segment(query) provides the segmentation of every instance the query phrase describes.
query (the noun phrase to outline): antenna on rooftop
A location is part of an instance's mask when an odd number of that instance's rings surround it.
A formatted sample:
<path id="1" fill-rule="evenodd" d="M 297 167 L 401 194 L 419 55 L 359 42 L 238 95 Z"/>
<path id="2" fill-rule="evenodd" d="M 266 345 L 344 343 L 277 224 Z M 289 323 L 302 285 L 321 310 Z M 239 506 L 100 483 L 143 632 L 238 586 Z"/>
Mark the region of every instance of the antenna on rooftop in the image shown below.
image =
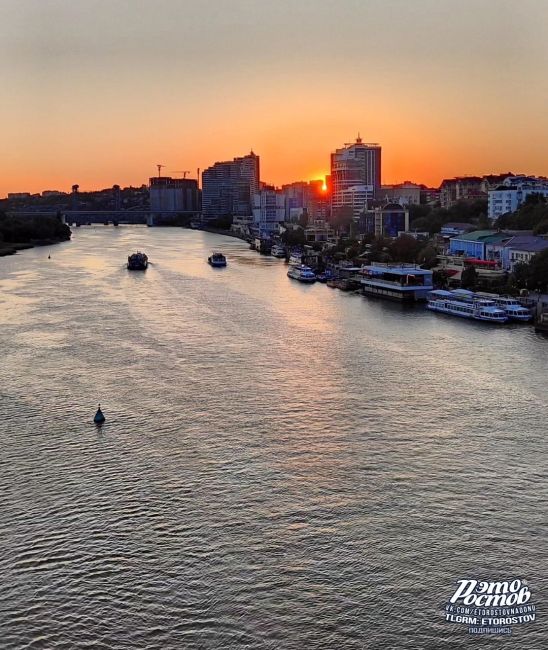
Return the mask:
<path id="1" fill-rule="evenodd" d="M 163 164 L 156 164 L 158 171 L 158 177 L 161 177 L 161 168 L 165 167 L 165 165 Z"/>

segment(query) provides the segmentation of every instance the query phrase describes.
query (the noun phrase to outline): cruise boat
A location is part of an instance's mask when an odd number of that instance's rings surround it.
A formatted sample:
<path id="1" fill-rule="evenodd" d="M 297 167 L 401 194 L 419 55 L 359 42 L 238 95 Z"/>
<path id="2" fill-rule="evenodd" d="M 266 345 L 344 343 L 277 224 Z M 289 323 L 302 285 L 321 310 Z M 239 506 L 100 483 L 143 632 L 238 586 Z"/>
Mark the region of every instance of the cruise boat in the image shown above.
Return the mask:
<path id="1" fill-rule="evenodd" d="M 511 321 L 528 322 L 532 320 L 532 312 L 521 304 L 518 300 L 510 296 L 502 296 L 495 294 L 483 294 L 479 292 L 476 293 L 476 297 L 492 299 L 496 306 L 497 306 L 505 311 Z"/>
<path id="2" fill-rule="evenodd" d="M 499 323 L 505 323 L 508 319 L 506 312 L 494 305 L 492 301 L 479 299 L 472 302 L 467 302 L 453 298 L 434 294 L 439 294 L 442 292 L 432 291 L 428 299 L 427 308 L 434 311 L 464 318 L 467 318 L 481 321 Z"/>
<path id="3" fill-rule="evenodd" d="M 296 265 L 291 265 L 287 273 L 288 277 L 306 283 L 312 283 L 316 281 L 316 276 L 314 272 L 307 266 L 302 264 Z"/>
<path id="4" fill-rule="evenodd" d="M 488 302 L 491 306 L 495 306 L 503 310 L 511 321 L 529 322 L 532 318 L 532 313 L 516 299 L 509 296 L 501 296 L 496 294 L 480 292 L 474 293 L 473 291 L 462 289 L 457 289 L 450 292 L 457 298 L 465 302 L 475 303 L 478 301 Z"/>
<path id="5" fill-rule="evenodd" d="M 285 258 L 286 256 L 286 251 L 284 247 L 280 244 L 274 244 L 271 249 L 271 255 L 278 258 Z"/>
<path id="6" fill-rule="evenodd" d="M 127 266 L 128 270 L 146 270 L 148 266 L 148 259 L 147 255 L 141 252 L 137 252 L 128 256 Z"/>
<path id="7" fill-rule="evenodd" d="M 227 266 L 227 262 L 226 258 L 223 254 L 218 252 L 214 252 L 208 258 L 208 263 L 213 267 L 223 267 Z"/>

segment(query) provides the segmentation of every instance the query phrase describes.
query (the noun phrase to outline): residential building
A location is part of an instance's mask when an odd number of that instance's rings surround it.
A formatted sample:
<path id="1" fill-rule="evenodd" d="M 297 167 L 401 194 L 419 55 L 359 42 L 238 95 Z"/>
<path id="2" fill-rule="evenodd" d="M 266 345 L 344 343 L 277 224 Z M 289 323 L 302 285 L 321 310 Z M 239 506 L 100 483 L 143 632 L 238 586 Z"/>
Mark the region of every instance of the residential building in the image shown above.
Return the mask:
<path id="1" fill-rule="evenodd" d="M 364 143 L 359 136 L 354 143 L 348 143 L 342 148 L 338 149 L 331 154 L 331 171 L 332 205 L 333 211 L 344 206 L 344 192 L 350 188 L 357 186 L 364 186 L 370 198 L 376 198 L 380 195 L 381 183 L 381 146 L 376 143 Z"/>
<path id="2" fill-rule="evenodd" d="M 548 239 L 538 236 L 513 236 L 505 244 L 502 250 L 502 267 L 511 273 L 514 269 L 515 264 L 520 263 L 529 263 L 534 255 L 548 249 Z"/>
<path id="3" fill-rule="evenodd" d="M 330 210 L 330 195 L 329 186 L 321 180 L 308 181 L 301 181 L 288 184 L 282 186 L 281 190 L 285 198 L 286 221 L 296 221 L 306 212 L 309 219 L 315 220 L 319 219 L 324 220 L 328 218 Z"/>
<path id="4" fill-rule="evenodd" d="M 285 197 L 282 192 L 271 187 L 264 187 L 258 192 L 254 193 L 253 198 L 253 225 L 258 231 L 260 238 L 268 238 L 278 231 L 278 224 L 285 222 Z"/>
<path id="5" fill-rule="evenodd" d="M 368 208 L 368 202 L 373 200 L 373 198 L 370 187 L 365 185 L 355 185 L 341 191 L 341 201 L 339 207 L 346 207 L 351 209 L 353 218 L 356 220 Z"/>
<path id="6" fill-rule="evenodd" d="M 538 194 L 548 197 L 548 178 L 543 178 L 520 176 L 512 176 L 507 178 L 499 185 L 488 191 L 488 217 L 493 220 L 507 213 L 516 211 L 525 201 L 529 195 Z"/>
<path id="7" fill-rule="evenodd" d="M 253 207 L 253 195 L 260 190 L 260 164 L 259 157 L 251 151 L 249 155 L 224 162 L 218 162 L 202 172 L 202 212 L 204 220 L 208 221 L 235 215 L 251 216 Z"/>
<path id="8" fill-rule="evenodd" d="M 440 204 L 442 208 L 448 209 L 460 201 L 470 201 L 478 199 L 487 198 L 487 192 L 485 183 L 483 177 L 473 176 L 465 176 L 461 177 L 456 177 L 452 179 L 444 179 L 440 187 Z"/>
<path id="9" fill-rule="evenodd" d="M 176 178 L 161 176 L 159 177 L 152 177 L 149 179 L 150 205 L 150 212 L 154 217 L 171 216 L 182 214 L 193 215 L 199 213 L 200 209 L 200 199 L 197 179 Z M 119 196 L 119 187 L 117 193 Z"/>
<path id="10" fill-rule="evenodd" d="M 383 201 L 393 203 L 398 203 L 402 205 L 421 204 L 421 186 L 406 180 L 404 183 L 389 185 L 381 185 L 380 197 Z"/>

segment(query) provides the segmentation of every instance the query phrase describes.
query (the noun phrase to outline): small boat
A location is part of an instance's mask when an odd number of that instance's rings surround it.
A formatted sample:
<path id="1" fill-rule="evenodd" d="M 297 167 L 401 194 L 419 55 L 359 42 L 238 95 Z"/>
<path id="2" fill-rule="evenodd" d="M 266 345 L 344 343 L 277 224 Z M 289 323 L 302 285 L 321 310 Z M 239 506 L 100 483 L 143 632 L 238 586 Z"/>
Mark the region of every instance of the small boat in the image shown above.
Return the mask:
<path id="1" fill-rule="evenodd" d="M 271 249 L 271 255 L 277 258 L 285 258 L 286 256 L 286 251 L 284 247 L 280 244 L 274 244 Z"/>
<path id="2" fill-rule="evenodd" d="M 227 266 L 227 262 L 226 258 L 223 254 L 218 252 L 214 252 L 208 258 L 208 263 L 213 267 L 223 267 Z"/>
<path id="3" fill-rule="evenodd" d="M 312 270 L 308 266 L 301 264 L 297 265 L 291 265 L 287 273 L 288 277 L 299 281 L 305 283 L 312 283 L 316 281 L 316 276 Z"/>
<path id="4" fill-rule="evenodd" d="M 327 270 L 322 273 L 317 274 L 316 277 L 317 281 L 322 283 L 326 283 L 334 279 L 334 275 L 331 270 Z"/>
<path id="5" fill-rule="evenodd" d="M 97 424 L 102 424 L 104 423 L 106 419 L 101 409 L 100 405 L 99 403 L 97 411 L 94 417 L 94 423 Z"/>
<path id="6" fill-rule="evenodd" d="M 127 266 L 128 270 L 146 270 L 148 266 L 148 259 L 147 255 L 141 252 L 136 252 L 128 257 Z"/>

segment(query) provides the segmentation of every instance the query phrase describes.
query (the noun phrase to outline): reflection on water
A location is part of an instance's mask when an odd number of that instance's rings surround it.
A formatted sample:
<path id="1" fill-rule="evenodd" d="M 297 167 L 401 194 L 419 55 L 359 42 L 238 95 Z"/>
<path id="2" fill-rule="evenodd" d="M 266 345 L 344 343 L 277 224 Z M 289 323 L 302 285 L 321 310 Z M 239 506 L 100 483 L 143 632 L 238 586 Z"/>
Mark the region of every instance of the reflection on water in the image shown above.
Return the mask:
<path id="1" fill-rule="evenodd" d="M 441 608 L 458 577 L 527 578 L 539 605 L 546 587 L 546 388 L 547 341 L 526 326 L 489 327 L 332 290 L 322 285 L 304 286 L 287 278 L 285 262 L 250 251 L 242 241 L 200 232 L 169 229 L 91 227 L 77 229 L 72 242 L 0 259 L 0 385 L 2 454 L 0 528 L 2 532 L 0 632 L 2 647 L 79 648 L 461 648 L 468 644 L 467 628 L 443 622 Z M 547 625 L 541 617 L 535 624 L 514 627 L 513 639 L 496 639 L 502 647 L 545 648 Z M 127 254 L 143 249 L 152 263 L 144 273 L 126 271 Z M 227 269 L 211 269 L 206 260 L 212 249 L 223 251 L 229 261 Z M 99 430 L 91 421 L 99 401 L 108 419 Z M 474 646 L 484 647 L 493 640 L 474 638 Z"/>

